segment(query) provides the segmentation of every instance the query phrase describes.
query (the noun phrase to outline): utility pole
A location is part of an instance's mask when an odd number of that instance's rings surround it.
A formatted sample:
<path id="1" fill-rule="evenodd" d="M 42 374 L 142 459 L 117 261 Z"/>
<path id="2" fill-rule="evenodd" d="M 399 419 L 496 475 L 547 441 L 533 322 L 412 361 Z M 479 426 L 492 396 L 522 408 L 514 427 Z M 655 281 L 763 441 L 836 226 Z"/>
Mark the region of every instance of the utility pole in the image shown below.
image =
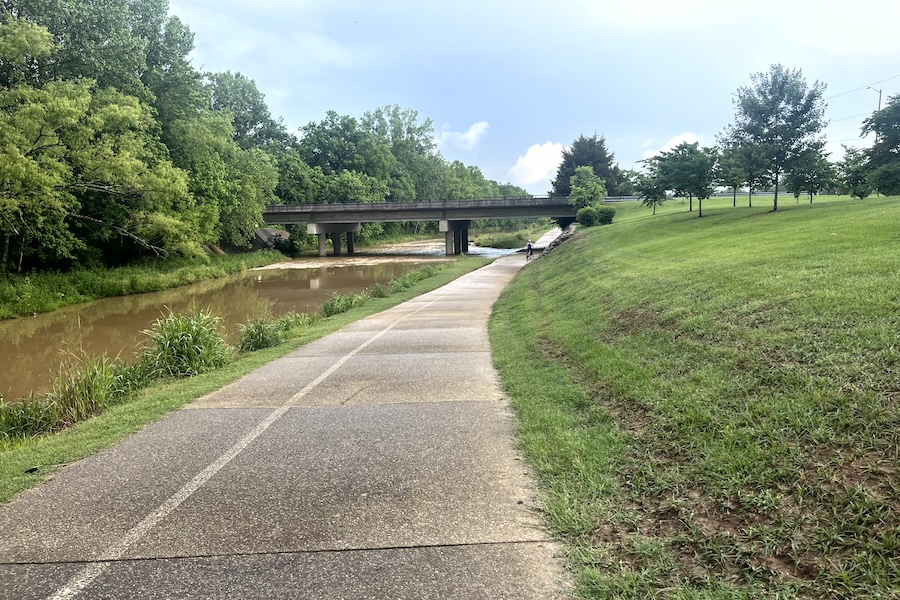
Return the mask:
<path id="1" fill-rule="evenodd" d="M 869 86 L 868 85 L 866 89 L 870 89 L 877 92 L 879 97 L 878 102 L 878 111 L 882 110 L 881 109 L 882 93 L 882 89 L 876 89 L 872 87 Z"/>
<path id="2" fill-rule="evenodd" d="M 881 108 L 882 94 L 882 89 L 876 89 L 870 86 L 867 86 L 866 89 L 870 89 L 878 93 L 878 108 L 876 112 L 880 112 Z M 875 136 L 875 142 L 877 145 L 878 139 L 878 133 L 876 129 Z"/>

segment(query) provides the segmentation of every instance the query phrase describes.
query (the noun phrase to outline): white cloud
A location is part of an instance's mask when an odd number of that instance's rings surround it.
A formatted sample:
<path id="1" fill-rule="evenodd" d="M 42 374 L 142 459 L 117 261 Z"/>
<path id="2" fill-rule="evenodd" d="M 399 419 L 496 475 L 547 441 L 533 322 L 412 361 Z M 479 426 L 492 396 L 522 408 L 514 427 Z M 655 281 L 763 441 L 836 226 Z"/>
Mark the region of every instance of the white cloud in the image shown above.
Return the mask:
<path id="1" fill-rule="evenodd" d="M 535 184 L 545 183 L 547 188 L 551 178 L 557 171 L 561 162 L 564 148 L 563 144 L 548 141 L 540 145 L 536 144 L 529 147 L 524 156 L 520 156 L 513 167 L 509 170 L 508 175 L 513 184 L 530 189 L 537 187 Z"/>
<path id="2" fill-rule="evenodd" d="M 645 150 L 642 154 L 642 159 L 647 159 L 657 155 L 663 152 L 671 150 L 683 142 L 694 143 L 702 140 L 695 134 L 690 132 L 686 132 L 671 138 L 664 144 L 660 147 L 656 149 L 652 149 Z M 647 147 L 646 143 L 643 147 Z"/>
<path id="3" fill-rule="evenodd" d="M 450 131 L 446 129 L 438 134 L 435 139 L 437 146 L 442 149 L 449 147 L 467 151 L 473 150 L 477 145 L 486 135 L 490 124 L 486 121 L 479 121 L 470 126 L 465 132 L 458 132 Z"/>

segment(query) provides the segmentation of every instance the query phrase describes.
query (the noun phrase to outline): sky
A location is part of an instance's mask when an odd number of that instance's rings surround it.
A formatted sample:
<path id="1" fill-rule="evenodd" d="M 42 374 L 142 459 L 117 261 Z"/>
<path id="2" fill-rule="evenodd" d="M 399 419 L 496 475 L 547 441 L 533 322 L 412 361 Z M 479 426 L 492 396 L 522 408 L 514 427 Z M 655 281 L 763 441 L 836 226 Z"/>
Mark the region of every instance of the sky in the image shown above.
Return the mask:
<path id="1" fill-rule="evenodd" d="M 734 120 L 733 93 L 751 85 L 751 74 L 768 71 L 772 63 L 801 70 L 810 87 L 816 80 L 826 84 L 827 150 L 834 161 L 843 155 L 842 145 L 865 147 L 873 140 L 859 138 L 862 120 L 900 91 L 900 2 L 896 0 L 577 0 L 251 0 L 170 0 L 170 13 L 179 17 L 196 34 L 192 65 L 205 72 L 238 72 L 255 81 L 275 118 L 281 118 L 290 131 L 323 119 L 329 110 L 358 118 L 380 106 L 397 104 L 433 121 L 437 146 L 445 158 L 480 167 L 487 178 L 520 186 L 535 194 L 548 193 L 565 149 L 580 135 L 602 135 L 621 168 L 639 168 L 641 160 L 684 141 L 714 146 L 717 134 Z"/>

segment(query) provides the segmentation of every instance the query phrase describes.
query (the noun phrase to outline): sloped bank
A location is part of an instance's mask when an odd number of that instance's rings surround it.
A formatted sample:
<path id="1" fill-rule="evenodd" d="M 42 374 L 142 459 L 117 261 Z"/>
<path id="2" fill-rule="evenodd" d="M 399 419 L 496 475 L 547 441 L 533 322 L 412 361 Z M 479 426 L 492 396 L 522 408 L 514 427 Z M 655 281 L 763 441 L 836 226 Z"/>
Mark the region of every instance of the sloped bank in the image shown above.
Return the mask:
<path id="1" fill-rule="evenodd" d="M 518 418 L 518 437 L 539 481 L 546 520 L 567 545 L 581 598 L 695 597 L 700 598 L 890 598 L 900 589 L 900 495 L 896 467 L 900 458 L 900 407 L 896 402 L 900 376 L 900 323 L 896 307 L 896 275 L 900 268 L 895 226 L 900 198 L 875 202 L 789 207 L 781 211 L 711 207 L 702 221 L 684 213 L 580 231 L 562 247 L 520 273 L 496 303 L 490 329 L 495 361 Z"/>

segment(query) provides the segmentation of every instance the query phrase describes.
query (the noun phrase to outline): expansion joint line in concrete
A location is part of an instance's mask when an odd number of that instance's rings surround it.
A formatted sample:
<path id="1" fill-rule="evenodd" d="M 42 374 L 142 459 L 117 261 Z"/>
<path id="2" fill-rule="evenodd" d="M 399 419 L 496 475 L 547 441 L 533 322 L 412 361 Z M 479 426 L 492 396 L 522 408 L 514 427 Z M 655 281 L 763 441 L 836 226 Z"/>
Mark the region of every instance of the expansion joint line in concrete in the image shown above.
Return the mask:
<path id="1" fill-rule="evenodd" d="M 49 600 L 66 600 L 75 597 L 101 575 L 111 564 L 120 560 L 127 550 L 141 539 L 228 464 L 301 400 L 349 360 L 388 332 L 405 319 L 429 307 L 450 294 L 446 292 L 408 314 L 403 315 L 341 358 L 309 384 L 288 399 L 286 403 L 275 410 L 251 431 L 148 515 L 140 522 L 104 551 L 99 558 L 74 576 L 51 596 Z"/>
<path id="2" fill-rule="evenodd" d="M 453 549 L 484 548 L 525 545 L 539 545 L 548 543 L 548 538 L 542 538 L 513 540 L 489 542 L 467 542 L 436 544 L 426 544 L 383 546 L 374 546 L 355 548 L 331 548 L 308 550 L 293 550 L 269 552 L 245 552 L 221 554 L 205 554 L 183 555 L 109 560 L 103 563 L 107 566 L 115 564 L 130 564 L 195 560 L 204 560 L 277 556 L 281 557 L 294 556 L 336 555 L 356 553 L 372 553 L 401 551 Z M 87 565 L 85 570 L 98 563 L 90 561 L 64 561 L 34 562 L 26 561 L 24 562 L 0 563 L 4 565 L 30 566 L 65 565 Z"/>

